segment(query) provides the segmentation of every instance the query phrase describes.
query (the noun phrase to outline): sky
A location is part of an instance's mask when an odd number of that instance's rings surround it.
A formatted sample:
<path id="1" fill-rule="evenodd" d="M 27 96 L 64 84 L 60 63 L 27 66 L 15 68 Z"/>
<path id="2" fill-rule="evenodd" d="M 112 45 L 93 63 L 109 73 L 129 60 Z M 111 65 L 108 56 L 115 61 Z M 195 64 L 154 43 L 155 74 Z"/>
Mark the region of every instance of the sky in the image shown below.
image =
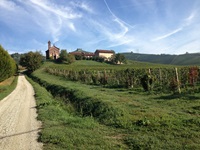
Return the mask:
<path id="1" fill-rule="evenodd" d="M 153 54 L 173 54 L 196 53 L 200 52 L 200 0 L 0 0 L 0 44 L 10 53 L 26 53 L 30 51 L 40 51 L 44 54 L 47 49 L 47 42 L 50 40 L 53 46 L 53 44 L 61 49 L 65 49 L 69 52 L 76 50 L 77 48 L 81 48 L 86 51 L 93 52 L 97 49 L 114 50 L 116 53 L 127 52 Z"/>

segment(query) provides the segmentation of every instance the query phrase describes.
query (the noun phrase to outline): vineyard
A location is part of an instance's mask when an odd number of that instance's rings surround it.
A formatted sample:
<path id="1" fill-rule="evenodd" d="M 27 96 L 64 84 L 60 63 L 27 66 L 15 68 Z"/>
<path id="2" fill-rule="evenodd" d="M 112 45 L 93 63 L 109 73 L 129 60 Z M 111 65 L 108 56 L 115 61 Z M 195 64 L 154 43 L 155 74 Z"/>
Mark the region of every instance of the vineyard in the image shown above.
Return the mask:
<path id="1" fill-rule="evenodd" d="M 60 68 L 53 66 L 45 68 L 46 72 L 51 74 L 64 77 L 68 80 L 75 81 L 79 81 L 85 84 L 101 85 L 105 87 L 114 88 L 122 88 L 135 89 L 142 88 L 146 91 L 157 91 L 178 93 L 185 92 L 198 92 L 199 90 L 198 86 L 200 83 L 200 76 L 199 71 L 200 71 L 199 67 L 195 66 L 191 67 L 181 67 L 177 68 L 173 67 L 161 68 L 121 68 L 123 69 L 115 68 L 114 69 L 108 68 L 96 68 L 82 69 L 84 68 L 75 69 L 64 67 Z"/>
<path id="2" fill-rule="evenodd" d="M 99 143 L 99 147 L 105 146 L 104 149 L 110 149 L 108 144 L 106 147 L 103 141 L 112 140 L 116 140 L 111 147 L 114 149 L 139 149 L 199 149 L 200 137 L 199 129 L 200 121 L 199 117 L 200 113 L 199 74 L 199 68 L 196 66 L 189 67 L 167 66 L 160 66 L 156 65 L 135 63 L 130 65 L 112 65 L 88 61 L 78 61 L 72 65 L 57 64 L 46 62 L 42 68 L 34 72 L 30 77 L 37 82 L 53 95 L 58 101 L 63 103 L 58 105 L 63 108 L 67 108 L 67 112 L 71 116 L 80 117 L 83 122 L 89 123 L 92 121 L 104 128 L 97 127 L 86 131 L 89 128 L 77 121 L 76 130 L 77 135 L 82 135 L 78 140 L 77 136 L 69 137 L 68 130 L 72 124 L 68 115 L 64 117 L 64 112 L 59 116 L 55 111 L 55 117 L 63 116 L 57 124 L 48 120 L 48 125 L 52 127 L 56 124 L 63 130 L 59 134 L 56 129 L 52 131 L 42 133 L 43 142 L 47 145 L 66 148 L 64 142 L 70 140 L 73 148 L 82 147 L 95 146 L 91 149 L 101 149 L 94 143 Z M 42 109 L 49 108 L 56 110 L 58 106 L 51 105 L 51 101 L 41 103 L 38 107 Z M 98 137 L 94 137 L 95 142 L 90 142 L 88 135 L 91 135 L 91 131 L 105 134 Z M 47 116 L 54 120 L 58 120 L 48 113 L 52 111 L 47 110 Z M 85 130 L 84 134 L 82 134 L 82 130 Z"/>

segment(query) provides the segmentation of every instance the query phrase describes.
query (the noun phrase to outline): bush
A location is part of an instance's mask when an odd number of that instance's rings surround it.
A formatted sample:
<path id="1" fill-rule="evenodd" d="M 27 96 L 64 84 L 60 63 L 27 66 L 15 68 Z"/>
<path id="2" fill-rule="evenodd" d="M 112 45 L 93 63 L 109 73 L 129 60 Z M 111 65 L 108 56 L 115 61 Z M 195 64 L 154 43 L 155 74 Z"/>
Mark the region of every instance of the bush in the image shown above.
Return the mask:
<path id="1" fill-rule="evenodd" d="M 16 73 L 17 69 L 17 66 L 14 60 L 2 46 L 0 44 L 0 82 L 10 77 L 11 76 L 12 76 Z"/>

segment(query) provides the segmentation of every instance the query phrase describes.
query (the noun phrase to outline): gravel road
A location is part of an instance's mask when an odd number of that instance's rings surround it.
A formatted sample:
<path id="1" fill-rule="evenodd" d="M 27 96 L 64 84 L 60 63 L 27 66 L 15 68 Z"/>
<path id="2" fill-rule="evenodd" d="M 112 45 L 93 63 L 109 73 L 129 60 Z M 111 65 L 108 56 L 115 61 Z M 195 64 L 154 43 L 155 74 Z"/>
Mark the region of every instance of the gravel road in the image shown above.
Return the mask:
<path id="1" fill-rule="evenodd" d="M 18 81 L 17 87 L 16 88 L 12 93 L 2 100 L 0 102 L 0 150 L 41 150 L 42 148 L 42 144 L 37 142 L 38 134 L 40 130 L 41 124 L 36 118 L 37 117 L 36 110 L 35 105 L 36 107 L 34 96 L 34 92 L 33 88 L 29 82 L 28 82 L 24 76 L 19 76 Z"/>

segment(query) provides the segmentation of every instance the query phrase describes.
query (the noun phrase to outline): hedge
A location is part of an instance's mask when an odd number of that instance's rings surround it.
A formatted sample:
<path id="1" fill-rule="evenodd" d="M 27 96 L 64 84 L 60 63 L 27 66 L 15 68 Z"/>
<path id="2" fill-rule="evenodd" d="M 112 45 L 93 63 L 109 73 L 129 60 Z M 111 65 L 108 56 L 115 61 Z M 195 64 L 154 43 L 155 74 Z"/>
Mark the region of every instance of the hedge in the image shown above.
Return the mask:
<path id="1" fill-rule="evenodd" d="M 6 50 L 4 50 L 4 49 L 0 44 L 0 82 L 3 81 L 8 78 L 12 76 L 16 73 L 17 69 L 16 63 L 15 63 L 14 59 L 10 56 Z"/>

